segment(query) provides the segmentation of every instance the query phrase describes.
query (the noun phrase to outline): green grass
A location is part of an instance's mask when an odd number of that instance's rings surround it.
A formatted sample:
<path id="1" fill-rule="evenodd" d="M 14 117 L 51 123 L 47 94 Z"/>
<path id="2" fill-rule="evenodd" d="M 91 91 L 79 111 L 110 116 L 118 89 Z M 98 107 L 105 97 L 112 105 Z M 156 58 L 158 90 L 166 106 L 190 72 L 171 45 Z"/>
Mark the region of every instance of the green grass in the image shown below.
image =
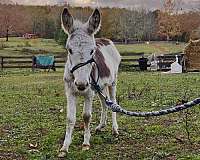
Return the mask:
<path id="1" fill-rule="evenodd" d="M 57 154 L 63 141 L 65 130 L 66 110 L 66 100 L 64 94 L 64 86 L 62 78 L 63 74 L 62 70 L 55 72 L 38 72 L 34 73 L 24 70 L 19 71 L 9 71 L 1 72 L 0 77 L 0 109 L 0 157 L 6 159 L 28 159 L 32 160 L 53 159 L 57 159 Z M 79 126 L 83 121 L 81 116 L 82 108 L 82 98 L 80 98 L 78 105 L 77 121 L 73 136 L 73 142 L 70 148 L 70 152 L 66 158 L 78 160 L 85 159 L 147 159 L 199 159 L 200 138 L 199 137 L 200 132 L 199 107 L 196 107 L 190 110 L 178 113 L 160 117 L 148 118 L 141 118 L 129 117 L 118 114 L 119 130 L 120 134 L 117 138 L 111 135 L 111 114 L 109 113 L 108 125 L 101 133 L 95 134 L 94 128 L 98 125 L 100 113 L 99 101 L 95 97 L 93 109 L 93 115 L 91 127 L 92 132 L 91 143 L 91 150 L 87 151 L 81 151 L 81 145 L 83 141 L 83 131 Z M 121 72 L 119 75 L 117 96 L 120 103 L 125 108 L 131 110 L 146 111 L 162 109 L 176 103 L 180 99 L 186 98 L 190 100 L 199 96 L 200 84 L 200 73 L 192 74 L 168 75 L 159 73 L 141 72 Z M 188 121 L 189 139 L 186 130 L 186 122 L 185 118 L 186 112 L 188 115 L 187 123 Z M 35 148 L 30 148 L 30 144 L 37 145 Z M 64 108 L 64 112 L 59 111 Z"/>
<path id="2" fill-rule="evenodd" d="M 56 54 L 65 52 L 65 49 L 61 46 L 57 44 L 54 40 L 50 39 L 40 39 L 42 38 L 34 39 L 28 39 L 11 37 L 7 43 L 5 40 L 5 38 L 0 38 L 0 46 L 4 45 L 2 46 L 4 47 L 0 47 L 0 56 L 7 56 L 20 55 L 24 55 L 41 54 L 49 53 Z"/>
<path id="3" fill-rule="evenodd" d="M 174 43 L 170 42 L 169 43 L 165 42 L 150 42 L 150 44 L 139 44 L 121 45 L 117 45 L 117 48 L 121 54 L 122 55 L 126 55 L 126 53 L 138 53 L 143 52 L 148 55 L 148 54 L 157 53 L 155 54 L 172 53 L 184 51 L 183 50 L 186 44 L 182 43 L 178 44 L 180 45 L 175 45 Z"/>
<path id="4" fill-rule="evenodd" d="M 57 159 L 57 155 L 63 141 L 65 132 L 66 110 L 66 100 L 64 95 L 63 70 L 59 70 L 55 72 L 38 72 L 32 73 L 31 71 L 14 69 L 16 70 L 4 70 L 4 72 L 0 72 L 0 109 L 0 158 L 9 159 L 28 159 L 32 160 L 53 159 Z M 94 128 L 98 125 L 100 114 L 100 104 L 96 97 L 94 101 L 93 114 L 91 128 L 92 132 L 91 143 L 91 150 L 87 152 L 81 151 L 81 145 L 83 141 L 83 130 L 79 129 L 83 121 L 81 116 L 83 99 L 81 97 L 78 104 L 77 122 L 74 133 L 74 138 L 67 159 L 100 159 L 168 159 L 172 158 L 181 159 L 200 159 L 199 149 L 200 145 L 199 130 L 200 126 L 200 122 L 198 118 L 199 108 L 197 107 L 188 111 L 188 121 L 189 138 L 186 129 L 186 122 L 185 118 L 186 112 L 183 112 L 157 118 L 142 118 L 128 117 L 118 114 L 119 130 L 120 134 L 118 138 L 111 135 L 111 114 L 109 113 L 108 127 L 101 133 L 95 134 Z M 119 77 L 117 97 L 121 105 L 130 110 L 146 111 L 162 109 L 176 103 L 180 99 L 186 98 L 191 99 L 199 96 L 199 81 L 200 83 L 199 73 L 195 74 L 163 75 L 159 73 L 121 72 Z M 66 51 L 53 40 L 37 39 L 28 40 L 17 38 L 10 38 L 10 42 L 5 42 L 5 39 L 0 39 L 0 56 L 7 56 L 26 55 L 42 53 L 43 54 L 49 53 L 58 54 Z M 116 45 L 120 52 L 124 55 L 129 52 L 131 53 L 144 52 L 146 55 L 150 53 L 176 52 L 181 51 L 184 47 L 184 43 L 178 46 L 171 43 L 157 42 L 153 42 L 148 45 L 147 44 L 125 45 Z M 30 147 L 30 144 L 36 145 L 36 147 Z M 63 108 L 65 112 L 60 112 Z"/>
<path id="5" fill-rule="evenodd" d="M 0 56 L 24 55 L 40 54 L 44 54 L 48 53 L 56 54 L 66 52 L 63 46 L 57 44 L 54 40 L 50 39 L 40 39 L 42 38 L 36 39 L 27 39 L 11 37 L 10 39 L 9 37 L 9 42 L 5 42 L 5 38 L 0 38 Z M 170 42 L 150 42 L 150 44 L 140 44 L 120 45 L 116 45 L 121 55 L 126 55 L 126 53 L 138 53 L 143 52 L 147 55 L 153 53 L 159 54 L 162 53 L 171 53 L 183 51 L 185 45 L 184 43 L 180 43 L 180 45 L 175 45 L 174 43 Z"/>

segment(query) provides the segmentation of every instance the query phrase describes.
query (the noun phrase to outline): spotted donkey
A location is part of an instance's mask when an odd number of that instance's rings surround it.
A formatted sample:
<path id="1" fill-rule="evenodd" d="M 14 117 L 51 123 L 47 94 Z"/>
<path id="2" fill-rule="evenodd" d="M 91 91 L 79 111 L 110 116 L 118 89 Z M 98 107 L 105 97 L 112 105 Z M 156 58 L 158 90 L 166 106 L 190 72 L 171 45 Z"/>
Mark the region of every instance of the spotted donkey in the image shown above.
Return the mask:
<path id="1" fill-rule="evenodd" d="M 67 101 L 67 125 L 65 139 L 62 147 L 60 151 L 59 157 L 64 157 L 68 151 L 69 146 L 72 140 L 72 134 L 76 120 L 76 112 L 77 96 L 83 96 L 84 98 L 83 118 L 84 122 L 84 135 L 83 150 L 87 150 L 91 147 L 89 141 L 91 136 L 89 127 L 91 119 L 92 107 L 92 103 L 95 92 L 91 84 L 92 78 L 97 81 L 101 88 L 103 93 L 109 97 L 113 102 L 116 102 L 116 85 L 118 69 L 121 59 L 119 53 L 112 42 L 107 39 L 95 39 L 94 35 L 99 31 L 101 23 L 101 15 L 98 9 L 95 9 L 87 22 L 83 24 L 79 21 L 75 20 L 70 13 L 67 8 L 64 8 L 61 17 L 62 27 L 64 31 L 68 34 L 68 39 L 66 44 L 66 48 L 68 51 L 68 59 L 65 66 L 64 77 L 65 86 Z M 100 131 L 104 127 L 106 126 L 107 112 L 106 105 L 103 98 L 99 95 L 102 107 L 100 123 L 96 128 L 96 131 Z M 118 127 L 116 119 L 116 113 L 112 112 L 112 126 L 113 134 L 118 134 Z M 72 71 L 73 67 L 86 62 L 93 58 L 96 63 L 89 63 L 83 66 Z"/>

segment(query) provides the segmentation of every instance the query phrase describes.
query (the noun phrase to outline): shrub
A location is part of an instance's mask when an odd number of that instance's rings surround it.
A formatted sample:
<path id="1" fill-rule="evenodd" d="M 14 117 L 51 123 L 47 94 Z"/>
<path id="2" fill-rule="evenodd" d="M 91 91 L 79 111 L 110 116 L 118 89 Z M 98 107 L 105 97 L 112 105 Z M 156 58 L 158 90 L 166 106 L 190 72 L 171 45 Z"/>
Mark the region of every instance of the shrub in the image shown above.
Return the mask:
<path id="1" fill-rule="evenodd" d="M 54 38 L 58 44 L 59 44 L 64 46 L 66 42 L 67 38 L 67 36 L 62 29 L 60 29 L 56 31 Z"/>

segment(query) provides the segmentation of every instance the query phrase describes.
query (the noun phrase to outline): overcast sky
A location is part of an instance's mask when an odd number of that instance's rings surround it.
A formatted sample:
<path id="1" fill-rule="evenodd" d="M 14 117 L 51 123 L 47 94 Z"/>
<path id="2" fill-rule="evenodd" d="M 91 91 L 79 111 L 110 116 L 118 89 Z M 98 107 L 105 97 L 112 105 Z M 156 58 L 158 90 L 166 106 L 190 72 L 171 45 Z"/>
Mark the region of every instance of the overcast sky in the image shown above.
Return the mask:
<path id="1" fill-rule="evenodd" d="M 67 2 L 72 5 L 79 6 L 102 6 L 117 7 L 136 8 L 156 9 L 160 9 L 162 5 L 163 0 L 13 0 L 11 1 L 16 2 L 20 4 L 33 5 L 49 5 L 56 4 L 60 3 Z M 184 10 L 186 10 L 196 8 L 200 8 L 200 0 L 177 0 L 182 2 L 180 7 Z"/>

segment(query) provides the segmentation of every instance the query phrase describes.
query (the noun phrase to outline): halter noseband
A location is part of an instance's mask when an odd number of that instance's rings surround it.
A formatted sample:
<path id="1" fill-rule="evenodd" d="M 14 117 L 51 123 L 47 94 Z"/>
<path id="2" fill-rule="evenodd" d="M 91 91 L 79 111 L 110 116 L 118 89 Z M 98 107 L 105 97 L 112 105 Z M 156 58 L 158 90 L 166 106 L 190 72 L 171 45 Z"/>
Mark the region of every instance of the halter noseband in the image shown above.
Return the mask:
<path id="1" fill-rule="evenodd" d="M 73 67 L 70 71 L 70 73 L 74 74 L 72 73 L 79 68 L 80 68 L 88 64 L 90 64 L 94 62 L 95 63 L 96 63 L 94 59 L 93 60 L 93 56 L 91 59 L 83 63 L 80 63 Z"/>
<path id="2" fill-rule="evenodd" d="M 96 65 L 98 72 L 99 73 L 99 66 L 97 64 L 93 57 L 91 59 L 83 63 L 80 63 L 73 67 L 70 71 L 71 74 L 73 74 L 73 72 L 79 68 L 80 68 L 88 64 L 90 64 L 94 62 Z M 96 82 L 95 79 L 92 75 L 93 74 L 90 75 L 92 82 L 90 84 L 92 85 L 97 92 L 101 93 L 102 89 L 101 88 L 98 84 L 99 78 L 99 74 L 98 75 Z"/>

